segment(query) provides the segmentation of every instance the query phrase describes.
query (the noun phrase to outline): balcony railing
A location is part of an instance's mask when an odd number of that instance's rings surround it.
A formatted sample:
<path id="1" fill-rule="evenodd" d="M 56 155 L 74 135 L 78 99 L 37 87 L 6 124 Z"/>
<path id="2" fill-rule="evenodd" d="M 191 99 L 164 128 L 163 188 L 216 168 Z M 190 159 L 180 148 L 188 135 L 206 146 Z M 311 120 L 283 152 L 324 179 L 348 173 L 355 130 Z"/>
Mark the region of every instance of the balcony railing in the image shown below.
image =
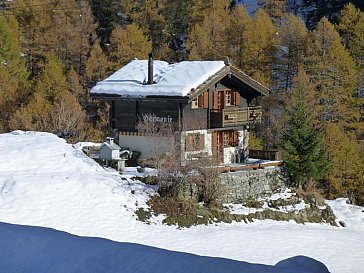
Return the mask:
<path id="1" fill-rule="evenodd" d="M 231 127 L 249 124 L 259 122 L 261 121 L 262 111 L 261 106 L 255 107 L 235 108 L 228 108 L 220 110 L 221 111 L 215 110 L 211 110 L 211 125 L 213 128 L 222 127 Z"/>

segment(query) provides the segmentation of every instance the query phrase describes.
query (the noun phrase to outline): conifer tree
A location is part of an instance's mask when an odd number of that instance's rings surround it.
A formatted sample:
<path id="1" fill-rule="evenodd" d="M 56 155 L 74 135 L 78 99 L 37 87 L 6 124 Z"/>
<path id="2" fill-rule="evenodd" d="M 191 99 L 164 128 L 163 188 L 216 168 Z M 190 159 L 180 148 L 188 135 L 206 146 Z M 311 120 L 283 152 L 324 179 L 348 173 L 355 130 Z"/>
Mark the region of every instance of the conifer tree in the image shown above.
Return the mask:
<path id="1" fill-rule="evenodd" d="M 315 117 L 312 110 L 314 106 L 312 99 L 314 96 L 314 87 L 310 82 L 308 77 L 302 69 L 301 69 L 294 81 L 292 89 L 289 92 L 288 100 L 286 101 L 285 114 L 287 121 L 286 126 L 283 131 L 282 142 L 281 147 L 285 164 L 285 170 L 288 176 L 291 186 L 300 187 L 306 187 L 311 183 L 320 179 L 327 173 L 327 158 L 323 144 L 323 136 L 321 130 L 315 126 Z"/>
<path id="2" fill-rule="evenodd" d="M 94 16 L 98 23 L 97 32 L 98 36 L 102 43 L 104 45 L 108 44 L 110 40 L 110 36 L 112 32 L 116 25 L 117 19 L 116 14 L 116 10 L 112 0 L 90 0 L 92 8 L 92 12 Z"/>
<path id="3" fill-rule="evenodd" d="M 336 23 L 338 18 L 337 18 L 340 11 L 346 4 L 353 0 L 324 0 L 326 1 L 318 0 L 303 0 L 303 7 L 307 7 L 306 22 L 307 26 L 311 29 L 315 28 L 318 22 L 324 17 L 328 18 L 329 22 Z"/>

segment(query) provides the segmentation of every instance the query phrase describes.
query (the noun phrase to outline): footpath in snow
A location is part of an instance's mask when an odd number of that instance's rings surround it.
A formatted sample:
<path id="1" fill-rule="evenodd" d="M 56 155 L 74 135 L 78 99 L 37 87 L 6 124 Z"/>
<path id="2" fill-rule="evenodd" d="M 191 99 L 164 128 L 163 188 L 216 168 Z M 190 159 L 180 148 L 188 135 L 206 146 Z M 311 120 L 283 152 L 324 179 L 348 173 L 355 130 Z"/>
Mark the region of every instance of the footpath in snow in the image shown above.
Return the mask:
<path id="1" fill-rule="evenodd" d="M 178 229 L 173 226 L 163 226 L 159 217 L 155 219 L 154 224 L 148 225 L 136 220 L 135 209 L 146 206 L 149 195 L 155 194 L 152 188 L 130 178 L 134 176 L 135 168 L 128 169 L 124 177 L 111 170 L 105 170 L 78 150 L 53 134 L 17 131 L 0 135 L 0 222 L 22 225 L 46 227 L 80 236 L 105 238 L 118 242 L 131 243 L 206 256 L 224 258 L 252 263 L 273 265 L 292 256 L 307 256 L 324 263 L 332 273 L 361 272 L 364 267 L 364 208 L 346 205 L 345 198 L 327 202 L 333 209 L 339 220 L 345 223 L 346 227 L 334 227 L 322 224 L 313 224 L 299 225 L 293 222 L 257 221 L 251 224 L 239 223 L 198 226 L 187 229 Z M 1 244 L 0 250 L 4 251 L 5 245 Z"/>

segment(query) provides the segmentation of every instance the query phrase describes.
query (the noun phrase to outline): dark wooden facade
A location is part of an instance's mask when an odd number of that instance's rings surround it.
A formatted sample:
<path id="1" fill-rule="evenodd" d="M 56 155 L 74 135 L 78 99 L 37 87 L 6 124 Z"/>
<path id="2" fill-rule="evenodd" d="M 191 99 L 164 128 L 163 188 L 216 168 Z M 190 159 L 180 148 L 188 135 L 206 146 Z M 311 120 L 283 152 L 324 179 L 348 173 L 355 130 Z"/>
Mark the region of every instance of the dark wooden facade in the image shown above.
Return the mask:
<path id="1" fill-rule="evenodd" d="M 226 128 L 243 126 L 255 122 L 259 122 L 261 118 L 261 107 L 256 106 L 256 94 L 252 94 L 251 90 L 243 85 L 239 84 L 230 77 L 227 76 L 206 90 L 197 95 L 192 99 L 185 97 L 153 97 L 128 99 L 119 97 L 112 97 L 106 98 L 110 105 L 110 124 L 112 128 L 122 131 L 136 131 L 136 125 L 139 118 L 146 114 L 152 114 L 162 121 L 167 122 L 180 123 L 182 130 L 213 129 Z"/>

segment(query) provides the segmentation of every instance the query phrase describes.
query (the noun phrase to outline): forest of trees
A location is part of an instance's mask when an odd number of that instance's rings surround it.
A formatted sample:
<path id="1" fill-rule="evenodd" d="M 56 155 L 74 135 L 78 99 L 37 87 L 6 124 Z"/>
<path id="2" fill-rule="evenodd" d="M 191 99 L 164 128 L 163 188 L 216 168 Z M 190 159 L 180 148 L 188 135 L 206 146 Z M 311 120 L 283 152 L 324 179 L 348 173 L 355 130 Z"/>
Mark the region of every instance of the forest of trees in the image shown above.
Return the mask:
<path id="1" fill-rule="evenodd" d="M 302 0 L 303 7 L 316 7 L 305 14 L 304 20 L 299 17 L 299 8 L 287 10 L 286 0 L 271 0 L 259 1 L 262 7 L 251 15 L 239 1 L 223 0 L 143 0 L 127 1 L 105 0 L 17 0 L 0 2 L 0 133 L 16 129 L 49 131 L 68 138 L 69 141 L 102 139 L 108 130 L 108 106 L 89 98 L 88 93 L 92 86 L 134 58 L 145 59 L 150 51 L 156 58 L 171 62 L 186 60 L 221 60 L 227 55 L 233 64 L 272 90 L 269 100 L 262 100 L 266 114 L 262 124 L 251 129 L 266 149 L 279 148 L 290 155 L 285 158 L 294 170 L 311 169 L 295 182 L 315 181 L 328 197 L 347 196 L 352 202 L 364 204 L 364 12 L 363 1 L 330 0 L 326 1 Z M 315 143 L 306 157 L 298 159 L 294 156 L 303 140 Z M 287 137 L 297 124 L 305 124 L 304 132 L 297 133 L 295 139 Z M 302 165 L 308 162 L 315 162 L 323 168 Z"/>

